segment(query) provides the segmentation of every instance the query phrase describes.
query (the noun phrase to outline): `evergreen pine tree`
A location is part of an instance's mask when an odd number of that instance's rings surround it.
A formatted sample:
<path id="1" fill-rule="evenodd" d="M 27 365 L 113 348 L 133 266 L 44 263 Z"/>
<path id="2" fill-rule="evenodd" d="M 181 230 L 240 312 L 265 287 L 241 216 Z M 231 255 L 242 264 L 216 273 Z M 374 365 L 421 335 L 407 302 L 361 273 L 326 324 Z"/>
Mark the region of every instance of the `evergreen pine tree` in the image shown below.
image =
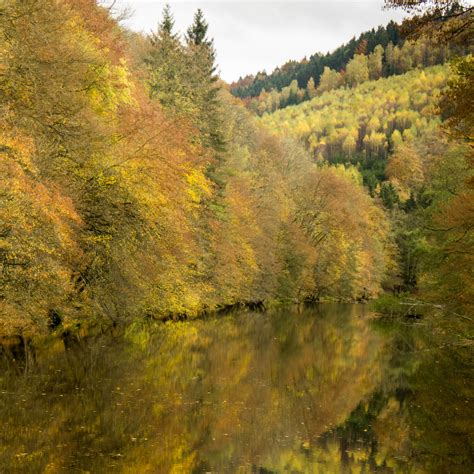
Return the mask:
<path id="1" fill-rule="evenodd" d="M 174 31 L 174 19 L 168 3 L 163 10 L 163 16 L 157 30 L 150 35 L 150 51 L 145 60 L 148 66 L 149 72 L 149 84 L 151 97 L 157 99 L 165 108 L 170 109 L 179 114 L 190 114 L 193 110 L 193 106 L 191 94 L 187 83 L 186 74 L 186 58 L 183 47 L 178 36 Z"/>
<path id="2" fill-rule="evenodd" d="M 178 38 L 177 34 L 173 34 L 174 24 L 175 24 L 173 16 L 171 12 L 170 4 L 166 4 L 163 10 L 163 19 L 159 25 L 158 34 L 152 33 L 152 43 L 154 44 L 160 40 L 166 40 L 166 38 L 171 38 L 176 40 Z"/>
<path id="3" fill-rule="evenodd" d="M 213 47 L 213 41 L 207 38 L 208 24 L 204 18 L 202 10 L 198 9 L 195 14 L 193 24 L 188 28 L 187 33 L 186 39 L 188 44 L 192 44 L 196 46 L 204 45 L 212 49 Z"/>
<path id="4" fill-rule="evenodd" d="M 218 97 L 219 88 L 215 62 L 216 56 L 213 40 L 207 37 L 208 24 L 199 8 L 194 16 L 193 24 L 188 28 L 186 38 L 186 46 L 188 58 L 188 79 L 194 92 L 194 100 L 197 110 L 197 125 L 201 133 L 203 144 L 213 149 L 217 152 L 222 151 L 224 143 L 222 128 L 221 109 Z"/>

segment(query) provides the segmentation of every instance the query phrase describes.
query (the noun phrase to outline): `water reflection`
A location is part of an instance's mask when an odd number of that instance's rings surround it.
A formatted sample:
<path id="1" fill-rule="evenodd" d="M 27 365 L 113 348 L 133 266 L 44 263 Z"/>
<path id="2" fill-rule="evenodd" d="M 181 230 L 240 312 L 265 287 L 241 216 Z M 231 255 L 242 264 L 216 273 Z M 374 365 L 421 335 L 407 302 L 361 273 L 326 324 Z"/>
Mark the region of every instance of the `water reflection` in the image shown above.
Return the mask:
<path id="1" fill-rule="evenodd" d="M 35 368 L 23 374 L 5 370 L 0 381 L 0 464 L 2 472 L 123 472 L 135 473 L 267 472 L 469 472 L 472 467 L 472 382 L 469 378 L 470 352 L 430 349 L 429 343 L 414 327 L 390 328 L 371 325 L 362 306 L 338 305 L 301 310 L 284 309 L 264 314 L 245 314 L 189 323 L 173 323 L 149 329 L 130 329 L 124 338 L 101 337 L 79 344 L 66 352 L 59 343 L 38 354 Z"/>

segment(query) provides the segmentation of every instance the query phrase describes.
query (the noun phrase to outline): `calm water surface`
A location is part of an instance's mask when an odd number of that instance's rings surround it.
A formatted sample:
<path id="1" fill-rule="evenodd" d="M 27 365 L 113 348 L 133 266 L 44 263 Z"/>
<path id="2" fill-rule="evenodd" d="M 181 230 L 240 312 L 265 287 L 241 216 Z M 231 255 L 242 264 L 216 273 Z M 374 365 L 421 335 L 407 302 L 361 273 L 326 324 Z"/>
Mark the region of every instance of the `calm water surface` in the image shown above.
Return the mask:
<path id="1" fill-rule="evenodd" d="M 472 354 L 467 348 L 439 347 L 422 324 L 397 326 L 371 322 L 365 306 L 329 305 L 307 309 L 282 309 L 262 314 L 247 313 L 194 322 L 165 324 L 145 329 L 130 329 L 124 337 L 102 336 L 85 340 L 66 351 L 59 341 L 37 352 L 37 362 L 26 371 L 3 361 L 0 374 L 0 472 L 183 473 L 283 473 L 361 473 L 366 472 L 473 473 Z"/>

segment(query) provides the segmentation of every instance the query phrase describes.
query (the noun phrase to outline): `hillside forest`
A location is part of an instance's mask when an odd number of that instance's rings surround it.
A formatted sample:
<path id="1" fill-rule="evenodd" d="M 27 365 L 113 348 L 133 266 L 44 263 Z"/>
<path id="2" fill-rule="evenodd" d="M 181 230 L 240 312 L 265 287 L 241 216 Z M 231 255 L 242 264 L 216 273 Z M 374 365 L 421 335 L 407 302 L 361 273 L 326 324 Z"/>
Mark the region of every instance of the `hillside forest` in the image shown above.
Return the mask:
<path id="1" fill-rule="evenodd" d="M 376 80 L 380 78 L 404 74 L 409 71 L 445 63 L 458 56 L 462 56 L 472 51 L 469 45 L 462 42 L 439 42 L 427 36 L 416 36 L 416 39 L 408 39 L 401 35 L 404 28 L 391 21 L 387 26 L 361 34 L 357 40 L 353 38 L 350 42 L 325 55 L 315 54 L 309 60 L 291 61 L 267 75 L 264 71 L 254 76 L 248 76 L 230 85 L 232 94 L 243 99 L 244 104 L 255 113 L 261 115 L 309 100 L 328 91 L 342 87 L 351 88 L 369 80 Z"/>
<path id="2" fill-rule="evenodd" d="M 155 31 L 148 36 L 126 30 L 113 10 L 93 0 L 9 0 L 0 2 L 0 333 L 33 335 L 63 329 L 123 323 L 143 319 L 181 319 L 240 304 L 259 306 L 276 302 L 331 301 L 366 301 L 387 292 L 409 292 L 467 315 L 474 301 L 473 266 L 472 83 L 474 61 L 463 40 L 402 39 L 397 25 L 392 24 L 351 42 L 349 48 L 289 66 L 267 77 L 242 81 L 238 88 L 225 84 L 216 73 L 216 55 L 206 20 L 199 9 L 184 36 L 175 31 L 172 10 L 167 6 Z M 461 13 L 446 23 L 466 19 Z"/>

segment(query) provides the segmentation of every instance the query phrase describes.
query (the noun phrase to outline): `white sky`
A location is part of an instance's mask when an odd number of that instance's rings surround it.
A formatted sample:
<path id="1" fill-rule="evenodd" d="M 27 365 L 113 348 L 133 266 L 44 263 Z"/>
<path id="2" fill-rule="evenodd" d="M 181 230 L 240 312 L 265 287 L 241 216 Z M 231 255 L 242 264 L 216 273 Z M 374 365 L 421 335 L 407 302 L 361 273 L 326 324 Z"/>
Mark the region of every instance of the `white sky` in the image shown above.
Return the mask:
<path id="1" fill-rule="evenodd" d="M 403 17 L 403 13 L 399 11 L 382 9 L 383 0 L 371 0 L 253 1 L 245 0 L 237 2 L 229 0 L 211 1 L 187 0 L 169 1 L 176 21 L 175 28 L 183 34 L 192 21 L 194 12 L 197 8 L 201 8 L 209 24 L 209 35 L 214 38 L 219 68 L 222 78 L 229 82 L 249 74 L 264 70 L 270 72 L 276 67 L 291 59 L 298 60 L 315 53 L 331 51 L 343 43 L 371 28 L 386 24 L 391 20 L 400 21 Z M 124 22 L 130 29 L 147 33 L 156 27 L 161 18 L 162 10 L 166 2 L 153 0 L 117 0 L 118 7 L 128 7 L 131 11 L 131 17 Z"/>

